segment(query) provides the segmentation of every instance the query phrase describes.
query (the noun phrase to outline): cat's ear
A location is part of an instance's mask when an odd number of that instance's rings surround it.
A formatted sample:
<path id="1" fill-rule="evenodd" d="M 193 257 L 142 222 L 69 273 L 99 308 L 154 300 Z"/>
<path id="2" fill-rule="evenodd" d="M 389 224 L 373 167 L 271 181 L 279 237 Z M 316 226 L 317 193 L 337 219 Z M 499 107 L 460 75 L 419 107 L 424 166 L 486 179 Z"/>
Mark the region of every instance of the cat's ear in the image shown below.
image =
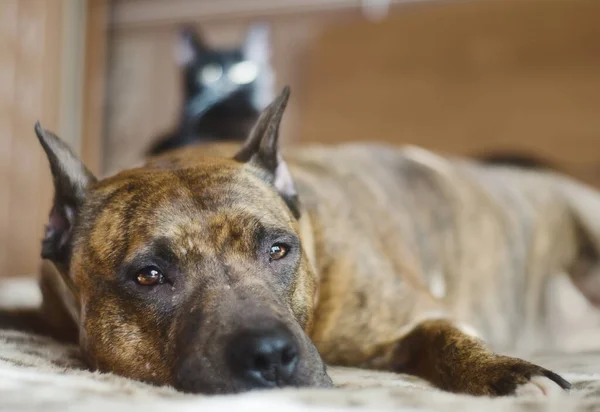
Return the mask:
<path id="1" fill-rule="evenodd" d="M 199 58 L 206 49 L 206 47 L 202 38 L 196 30 L 190 26 L 186 26 L 179 31 L 175 49 L 175 57 L 177 62 L 180 67 L 189 67 L 193 62 Z"/>

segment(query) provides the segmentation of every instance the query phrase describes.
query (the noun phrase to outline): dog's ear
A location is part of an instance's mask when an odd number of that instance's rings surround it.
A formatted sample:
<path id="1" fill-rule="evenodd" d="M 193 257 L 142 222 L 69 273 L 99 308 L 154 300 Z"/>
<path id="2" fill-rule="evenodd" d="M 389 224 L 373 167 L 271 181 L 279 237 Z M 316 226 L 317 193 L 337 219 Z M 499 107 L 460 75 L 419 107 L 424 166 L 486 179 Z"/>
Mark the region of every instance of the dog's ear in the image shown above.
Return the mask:
<path id="1" fill-rule="evenodd" d="M 291 91 L 287 85 L 278 97 L 263 111 L 240 150 L 235 156 L 235 160 L 242 162 L 249 162 L 264 171 L 268 180 L 273 184 L 296 218 L 299 218 L 299 203 L 296 189 L 290 171 L 279 150 L 279 128 Z"/>
<path id="2" fill-rule="evenodd" d="M 72 231 L 74 220 L 83 203 L 88 186 L 97 180 L 63 141 L 51 132 L 45 130 L 38 121 L 35 126 L 35 132 L 47 156 L 52 174 L 55 192 L 53 204 L 42 244 L 42 257 L 62 266 L 67 266 Z"/>
<path id="3" fill-rule="evenodd" d="M 187 67 L 199 57 L 206 49 L 206 47 L 198 32 L 188 25 L 179 31 L 175 51 L 175 57 L 177 62 L 180 67 Z"/>

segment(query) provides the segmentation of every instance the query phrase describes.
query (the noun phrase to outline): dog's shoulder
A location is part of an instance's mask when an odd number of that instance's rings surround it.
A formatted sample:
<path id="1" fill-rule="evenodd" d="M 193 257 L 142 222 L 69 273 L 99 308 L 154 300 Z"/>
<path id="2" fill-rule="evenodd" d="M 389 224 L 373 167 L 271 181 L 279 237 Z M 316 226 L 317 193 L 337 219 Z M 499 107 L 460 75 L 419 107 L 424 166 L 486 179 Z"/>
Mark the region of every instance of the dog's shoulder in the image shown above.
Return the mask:
<path id="1" fill-rule="evenodd" d="M 353 171 L 364 174 L 373 170 L 386 169 L 390 172 L 396 172 L 398 167 L 407 168 L 435 173 L 446 173 L 452 164 L 445 157 L 414 146 L 400 146 L 382 143 L 348 143 L 337 145 L 310 145 L 291 148 L 286 152 L 286 157 L 291 164 L 320 170 L 324 168 L 340 172 Z"/>

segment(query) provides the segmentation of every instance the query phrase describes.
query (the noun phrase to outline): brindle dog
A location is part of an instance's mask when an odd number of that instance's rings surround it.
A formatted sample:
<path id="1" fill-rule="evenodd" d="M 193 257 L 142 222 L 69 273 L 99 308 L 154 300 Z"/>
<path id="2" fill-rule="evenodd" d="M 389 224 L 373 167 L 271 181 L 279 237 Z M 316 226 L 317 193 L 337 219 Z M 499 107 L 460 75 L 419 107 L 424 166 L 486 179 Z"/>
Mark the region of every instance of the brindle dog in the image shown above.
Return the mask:
<path id="1" fill-rule="evenodd" d="M 548 319 L 542 302 L 547 281 L 565 271 L 593 302 L 598 278 L 594 271 L 600 244 L 600 194 L 559 174 L 488 166 L 460 159 L 443 158 L 418 149 L 365 145 L 348 145 L 335 148 L 317 147 L 291 151 L 283 158 L 278 148 L 278 128 L 290 93 L 287 87 L 261 116 L 241 149 L 220 145 L 185 149 L 152 159 L 144 166 L 98 181 L 58 138 L 38 125 L 35 129 L 51 165 L 56 193 L 43 244 L 44 321 L 32 319 L 35 328 L 65 339 L 77 339 L 89 367 L 191 392 L 224 393 L 283 386 L 331 386 L 324 363 L 403 372 L 419 376 L 448 391 L 493 396 L 531 391 L 540 394 L 569 388 L 569 383 L 553 372 L 523 360 L 494 353 L 487 345 L 506 352 L 520 343 L 549 343 L 552 338 L 533 335 Z"/>

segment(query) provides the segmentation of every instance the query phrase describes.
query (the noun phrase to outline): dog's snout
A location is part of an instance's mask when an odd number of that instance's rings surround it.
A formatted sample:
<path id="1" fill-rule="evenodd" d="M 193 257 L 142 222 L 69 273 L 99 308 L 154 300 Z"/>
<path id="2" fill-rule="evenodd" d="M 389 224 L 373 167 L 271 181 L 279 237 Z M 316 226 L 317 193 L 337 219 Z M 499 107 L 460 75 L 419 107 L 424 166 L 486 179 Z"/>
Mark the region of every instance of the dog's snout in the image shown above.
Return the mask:
<path id="1" fill-rule="evenodd" d="M 229 347 L 231 366 L 234 372 L 241 378 L 252 381 L 255 385 L 267 387 L 290 385 L 298 363 L 298 348 L 292 336 L 282 328 L 275 328 L 263 331 L 254 331 L 246 332 L 235 337 Z"/>

